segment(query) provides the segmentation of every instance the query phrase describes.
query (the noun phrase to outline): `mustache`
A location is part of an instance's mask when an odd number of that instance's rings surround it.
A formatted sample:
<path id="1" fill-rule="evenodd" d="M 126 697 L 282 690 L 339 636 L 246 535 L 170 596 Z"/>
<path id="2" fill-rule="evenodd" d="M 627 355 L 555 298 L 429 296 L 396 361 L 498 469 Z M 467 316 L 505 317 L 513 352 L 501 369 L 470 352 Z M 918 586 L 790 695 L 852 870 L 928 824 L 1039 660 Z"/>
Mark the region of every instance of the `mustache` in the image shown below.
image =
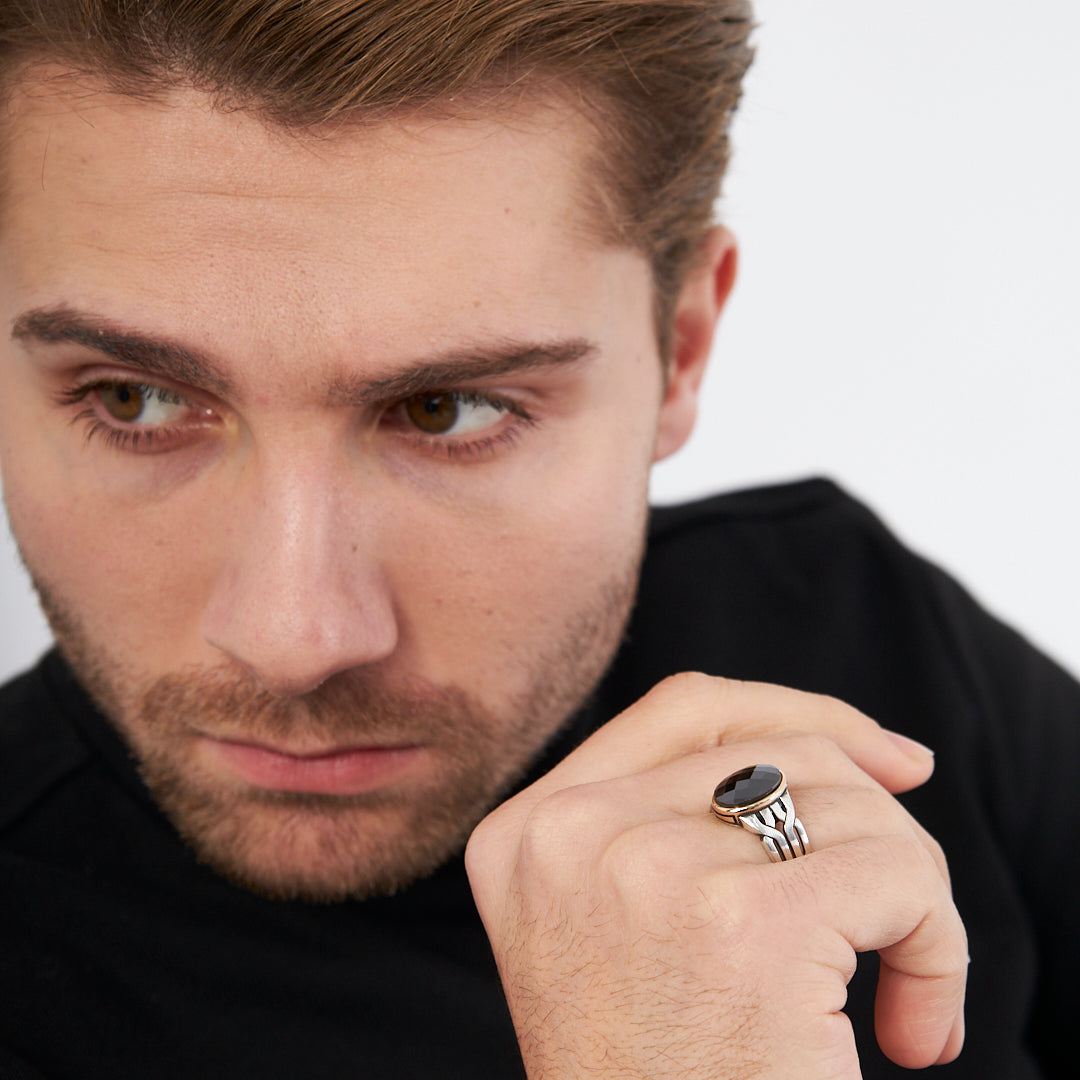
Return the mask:
<path id="1" fill-rule="evenodd" d="M 449 730 L 482 728 L 487 712 L 458 686 L 439 686 L 414 677 L 389 685 L 383 677 L 361 670 L 340 673 L 304 695 L 285 698 L 268 692 L 248 673 L 189 669 L 161 677 L 143 694 L 137 710 L 144 725 L 151 730 L 165 731 L 193 728 L 221 739 L 245 740 L 308 739 L 316 743 L 434 741 Z"/>

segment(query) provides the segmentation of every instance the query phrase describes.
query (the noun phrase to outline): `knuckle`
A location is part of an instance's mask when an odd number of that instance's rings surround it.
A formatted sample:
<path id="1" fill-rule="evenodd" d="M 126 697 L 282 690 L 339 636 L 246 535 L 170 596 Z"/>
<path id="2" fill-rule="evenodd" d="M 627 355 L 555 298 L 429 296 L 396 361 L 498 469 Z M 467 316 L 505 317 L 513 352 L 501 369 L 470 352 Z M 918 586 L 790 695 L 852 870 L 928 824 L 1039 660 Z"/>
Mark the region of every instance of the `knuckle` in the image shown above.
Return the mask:
<path id="1" fill-rule="evenodd" d="M 937 884 L 940 880 L 940 873 L 932 852 L 921 838 L 913 832 L 904 832 L 902 839 L 904 847 L 904 852 L 926 882 Z"/>
<path id="2" fill-rule="evenodd" d="M 828 735 L 820 732 L 803 732 L 788 733 L 785 737 L 792 746 L 798 747 L 800 754 L 804 755 L 808 760 L 816 762 L 831 759 L 839 759 L 843 753 L 836 741 Z"/>
<path id="3" fill-rule="evenodd" d="M 944 853 L 939 844 L 910 818 L 906 811 L 902 811 L 907 827 L 896 841 L 903 844 L 903 854 L 910 864 L 911 872 L 918 875 L 917 879 L 926 883 L 927 887 L 935 887 L 951 898 Z"/>
<path id="4" fill-rule="evenodd" d="M 848 718 L 854 716 L 863 716 L 852 705 L 833 695 L 816 693 L 808 693 L 807 696 L 817 704 L 822 715 L 830 717 L 841 717 Z"/>
<path id="5" fill-rule="evenodd" d="M 502 807 L 488 815 L 474 828 L 467 841 L 464 852 L 465 865 L 470 878 L 480 879 L 499 872 L 509 853 L 513 852 L 516 841 L 516 827 L 513 817 Z"/>
<path id="6" fill-rule="evenodd" d="M 600 878 L 621 890 L 630 889 L 644 897 L 655 892 L 658 885 L 673 885 L 681 876 L 683 861 L 680 854 L 682 839 L 679 835 L 682 823 L 675 821 L 663 821 L 636 825 L 619 832 L 608 841 L 599 857 Z"/>
<path id="7" fill-rule="evenodd" d="M 476 826 L 470 835 L 465 850 L 466 862 L 475 865 L 479 865 L 488 861 L 492 858 L 499 841 L 499 830 L 489 815 Z"/>
<path id="8" fill-rule="evenodd" d="M 941 867 L 933 852 L 919 835 L 909 829 L 881 838 L 888 843 L 888 856 L 894 879 L 903 886 L 905 891 L 919 893 L 936 906 L 942 903 L 952 906 L 951 892 L 941 872 Z"/>
<path id="9" fill-rule="evenodd" d="M 521 870 L 531 875 L 559 880 L 576 871 L 584 856 L 592 847 L 592 838 L 597 834 L 607 801 L 597 795 L 594 785 L 578 785 L 549 793 L 533 807 L 522 824 L 519 839 L 518 863 Z"/>
<path id="10" fill-rule="evenodd" d="M 943 847 L 930 833 L 923 831 L 921 835 L 922 842 L 933 859 L 936 866 L 947 876 L 947 860 Z"/>
<path id="11" fill-rule="evenodd" d="M 949 938 L 951 945 L 947 962 L 948 973 L 955 975 L 962 975 L 966 973 L 970 963 L 969 947 L 967 933 L 961 916 L 955 905 L 950 901 L 948 906 Z"/>
<path id="12" fill-rule="evenodd" d="M 828 733 L 801 730 L 785 730 L 768 734 L 769 749 L 788 774 L 788 782 L 797 786 L 808 781 L 815 787 L 815 779 L 824 780 L 831 786 L 848 785 L 855 787 L 865 786 L 865 777 L 861 777 L 863 783 L 859 783 L 859 773 L 842 748 Z"/>
<path id="13" fill-rule="evenodd" d="M 726 699 L 738 693 L 743 684 L 737 680 L 719 676 L 713 676 L 697 671 L 685 671 L 665 677 L 661 682 L 656 685 L 651 693 L 669 699 L 673 699 L 675 703 L 693 708 L 710 709 L 717 707 Z"/>

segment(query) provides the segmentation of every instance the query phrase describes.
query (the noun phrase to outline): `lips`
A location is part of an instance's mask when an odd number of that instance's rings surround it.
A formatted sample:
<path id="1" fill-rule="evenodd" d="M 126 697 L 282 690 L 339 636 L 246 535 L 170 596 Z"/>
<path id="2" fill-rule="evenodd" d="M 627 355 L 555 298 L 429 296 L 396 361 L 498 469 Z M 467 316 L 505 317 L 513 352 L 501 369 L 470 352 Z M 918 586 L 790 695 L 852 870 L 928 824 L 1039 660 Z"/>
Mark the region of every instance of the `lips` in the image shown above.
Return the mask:
<path id="1" fill-rule="evenodd" d="M 424 752 L 420 746 L 366 747 L 337 749 L 313 754 L 293 754 L 259 744 L 221 740 L 203 736 L 199 742 L 213 764 L 252 786 L 273 791 L 333 795 L 358 795 L 385 787 L 417 764 L 419 758 Z"/>

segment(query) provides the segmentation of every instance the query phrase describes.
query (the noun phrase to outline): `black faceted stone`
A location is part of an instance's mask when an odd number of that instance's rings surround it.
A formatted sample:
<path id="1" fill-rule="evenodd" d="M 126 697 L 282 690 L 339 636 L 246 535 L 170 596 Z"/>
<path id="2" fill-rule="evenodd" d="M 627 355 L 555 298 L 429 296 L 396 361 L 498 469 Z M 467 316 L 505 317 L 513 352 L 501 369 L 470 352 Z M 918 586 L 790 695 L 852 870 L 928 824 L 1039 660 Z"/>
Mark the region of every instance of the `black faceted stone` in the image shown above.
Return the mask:
<path id="1" fill-rule="evenodd" d="M 771 794 L 778 793 L 783 781 L 782 772 L 772 765 L 756 765 L 738 771 L 727 778 L 716 787 L 713 798 L 716 805 L 719 809 L 733 810 L 756 803 Z"/>

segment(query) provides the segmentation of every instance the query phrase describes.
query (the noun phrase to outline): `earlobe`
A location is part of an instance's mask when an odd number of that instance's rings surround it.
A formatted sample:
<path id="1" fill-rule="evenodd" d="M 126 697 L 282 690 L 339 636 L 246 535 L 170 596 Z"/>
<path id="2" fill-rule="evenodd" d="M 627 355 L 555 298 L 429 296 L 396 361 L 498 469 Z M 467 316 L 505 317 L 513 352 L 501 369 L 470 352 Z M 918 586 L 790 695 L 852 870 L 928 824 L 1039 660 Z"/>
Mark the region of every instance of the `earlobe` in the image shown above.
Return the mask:
<path id="1" fill-rule="evenodd" d="M 717 226 L 710 230 L 702 242 L 699 261 L 690 271 L 677 299 L 673 316 L 672 354 L 668 363 L 667 382 L 659 416 L 653 460 L 658 462 L 676 452 L 689 438 L 696 420 L 698 397 L 718 320 L 735 281 L 738 250 L 733 236 L 725 227 Z"/>

